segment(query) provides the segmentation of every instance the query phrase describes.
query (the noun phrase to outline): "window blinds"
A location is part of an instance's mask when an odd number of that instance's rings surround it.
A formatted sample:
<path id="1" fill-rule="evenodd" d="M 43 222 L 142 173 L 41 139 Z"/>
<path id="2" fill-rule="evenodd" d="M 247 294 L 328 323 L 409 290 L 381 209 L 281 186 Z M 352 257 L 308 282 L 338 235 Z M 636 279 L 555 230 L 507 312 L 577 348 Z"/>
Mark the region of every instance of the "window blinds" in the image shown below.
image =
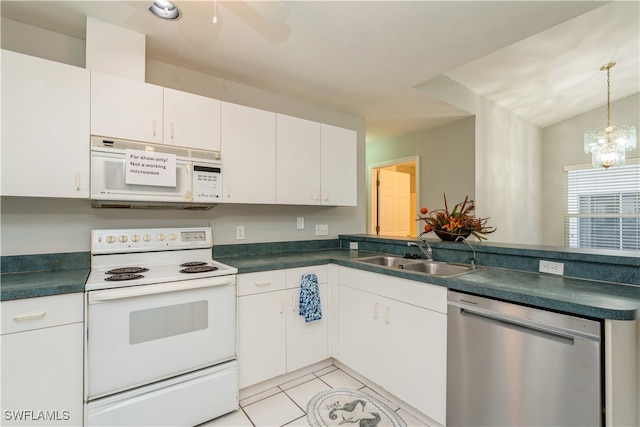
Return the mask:
<path id="1" fill-rule="evenodd" d="M 640 161 L 630 158 L 625 166 L 606 169 L 593 169 L 590 165 L 567 166 L 564 170 L 566 198 L 565 223 L 565 245 L 570 247 L 627 250 L 640 250 Z"/>

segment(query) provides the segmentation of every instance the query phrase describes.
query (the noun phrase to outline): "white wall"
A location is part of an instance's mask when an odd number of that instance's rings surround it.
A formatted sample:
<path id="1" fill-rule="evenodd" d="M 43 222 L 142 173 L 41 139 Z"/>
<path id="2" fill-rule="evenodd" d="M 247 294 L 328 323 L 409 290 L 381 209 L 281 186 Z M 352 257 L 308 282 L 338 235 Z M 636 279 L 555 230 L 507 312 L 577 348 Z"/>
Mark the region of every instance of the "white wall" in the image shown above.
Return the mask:
<path id="1" fill-rule="evenodd" d="M 370 165 L 420 155 L 420 162 L 417 166 L 420 170 L 420 182 L 418 186 L 417 203 L 430 209 L 444 208 L 443 194 L 447 195 L 449 206 L 463 201 L 467 194 L 471 199 L 475 199 L 475 117 L 468 117 L 457 121 L 386 141 L 378 141 L 366 144 L 366 153 L 367 175 Z M 412 218 L 416 217 L 416 212 L 412 212 Z"/>
<path id="2" fill-rule="evenodd" d="M 563 167 L 569 165 L 591 164 L 591 155 L 583 152 L 583 135 L 585 131 L 606 126 L 607 112 L 606 105 L 601 107 L 544 128 L 543 133 L 542 166 L 542 185 L 543 193 L 542 204 L 543 208 L 542 217 L 544 226 L 542 230 L 544 244 L 559 246 L 564 246 L 564 212 L 565 208 Z M 640 94 L 636 94 L 611 103 L 611 125 L 634 125 L 640 131 Z M 640 158 L 640 146 L 635 149 L 626 153 L 627 158 Z"/>
<path id="3" fill-rule="evenodd" d="M 541 164 L 542 130 L 518 116 L 470 90 L 445 76 L 441 76 L 420 85 L 419 89 L 425 91 L 428 95 L 449 103 L 475 116 L 475 188 L 476 214 L 481 217 L 490 217 L 488 225 L 497 227 L 497 231 L 487 236 L 490 241 L 495 242 L 533 244 L 542 244 L 541 228 Z"/>
<path id="4" fill-rule="evenodd" d="M 192 71 L 181 67 L 156 61 L 147 61 L 147 78 L 149 82 L 220 99 L 353 129 L 358 132 L 358 207 L 325 207 L 258 205 L 221 205 L 208 212 L 92 209 L 88 200 L 2 198 L 1 213 L 1 243 L 2 255 L 58 253 L 90 250 L 90 230 L 94 228 L 108 228 L 170 226 L 186 226 L 212 224 L 215 244 L 247 243 L 315 239 L 315 224 L 329 224 L 329 235 L 321 238 L 336 238 L 339 233 L 364 233 L 366 218 L 364 147 L 365 124 L 362 118 L 332 110 Z M 2 19 L 2 47 L 33 55 L 46 51 L 49 59 L 76 65 L 78 56 L 84 54 L 84 45 L 75 38 L 14 22 Z M 235 240 L 235 225 L 245 225 L 246 239 L 241 241 Z M 296 216 L 305 216 L 305 230 L 296 230 Z"/>

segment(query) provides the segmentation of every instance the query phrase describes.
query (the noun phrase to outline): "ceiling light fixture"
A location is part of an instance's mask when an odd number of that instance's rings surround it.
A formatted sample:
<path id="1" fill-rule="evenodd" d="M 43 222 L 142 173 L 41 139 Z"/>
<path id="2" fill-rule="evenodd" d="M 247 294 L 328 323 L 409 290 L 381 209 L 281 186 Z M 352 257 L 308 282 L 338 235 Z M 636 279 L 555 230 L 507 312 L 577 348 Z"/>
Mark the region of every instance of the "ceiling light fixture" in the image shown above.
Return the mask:
<path id="1" fill-rule="evenodd" d="M 171 20 L 177 20 L 180 16 L 180 12 L 178 8 L 174 4 L 169 1 L 165 0 L 155 0 L 149 9 L 153 14 L 161 18 Z"/>
<path id="2" fill-rule="evenodd" d="M 619 127 L 611 126 L 610 119 L 610 69 L 617 63 L 611 62 L 604 65 L 599 69 L 602 71 L 607 71 L 607 127 L 584 132 L 584 152 L 592 154 L 592 164 L 594 168 L 603 167 L 606 169 L 613 166 L 623 166 L 625 163 L 625 152 L 636 148 L 636 131 L 635 127 L 626 125 Z"/>

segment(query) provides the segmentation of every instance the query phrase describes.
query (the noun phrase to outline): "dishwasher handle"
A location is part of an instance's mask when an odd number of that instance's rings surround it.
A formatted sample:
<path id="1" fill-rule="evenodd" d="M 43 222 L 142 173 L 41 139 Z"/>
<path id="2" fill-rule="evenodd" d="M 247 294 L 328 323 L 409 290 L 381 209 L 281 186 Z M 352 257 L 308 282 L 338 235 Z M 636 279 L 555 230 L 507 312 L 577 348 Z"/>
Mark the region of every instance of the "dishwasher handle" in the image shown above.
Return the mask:
<path id="1" fill-rule="evenodd" d="M 503 313 L 449 301 L 449 305 L 460 308 L 460 315 L 473 317 L 487 321 L 525 333 L 534 334 L 538 336 L 551 339 L 571 345 L 576 337 L 581 337 L 597 341 L 599 341 L 600 337 L 586 332 L 570 330 L 511 316 Z"/>

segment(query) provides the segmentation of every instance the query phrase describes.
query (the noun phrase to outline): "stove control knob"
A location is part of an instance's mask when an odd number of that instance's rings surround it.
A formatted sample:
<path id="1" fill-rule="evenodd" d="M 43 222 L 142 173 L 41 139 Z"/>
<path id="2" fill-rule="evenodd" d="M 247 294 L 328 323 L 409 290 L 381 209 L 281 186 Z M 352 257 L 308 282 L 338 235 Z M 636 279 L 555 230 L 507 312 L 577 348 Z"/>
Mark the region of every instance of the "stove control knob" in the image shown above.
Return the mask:
<path id="1" fill-rule="evenodd" d="M 128 240 L 127 236 L 126 235 L 122 235 L 119 237 L 119 241 L 122 243 L 126 243 Z"/>
<path id="2" fill-rule="evenodd" d="M 143 239 L 145 242 L 149 242 L 151 240 L 151 236 L 149 234 L 145 234 L 143 237 Z"/>
<path id="3" fill-rule="evenodd" d="M 131 237 L 131 241 L 134 242 L 138 242 L 140 239 L 138 235 L 134 235 Z"/>
<path id="4" fill-rule="evenodd" d="M 158 240 L 160 241 L 164 241 L 165 239 L 165 235 L 163 234 L 159 234 L 157 237 Z"/>
<path id="5" fill-rule="evenodd" d="M 176 235 L 172 233 L 172 234 L 169 235 L 169 239 L 172 241 L 175 241 L 177 237 Z"/>
<path id="6" fill-rule="evenodd" d="M 115 237 L 110 235 L 106 237 L 106 239 L 107 243 L 114 243 L 115 241 Z"/>

